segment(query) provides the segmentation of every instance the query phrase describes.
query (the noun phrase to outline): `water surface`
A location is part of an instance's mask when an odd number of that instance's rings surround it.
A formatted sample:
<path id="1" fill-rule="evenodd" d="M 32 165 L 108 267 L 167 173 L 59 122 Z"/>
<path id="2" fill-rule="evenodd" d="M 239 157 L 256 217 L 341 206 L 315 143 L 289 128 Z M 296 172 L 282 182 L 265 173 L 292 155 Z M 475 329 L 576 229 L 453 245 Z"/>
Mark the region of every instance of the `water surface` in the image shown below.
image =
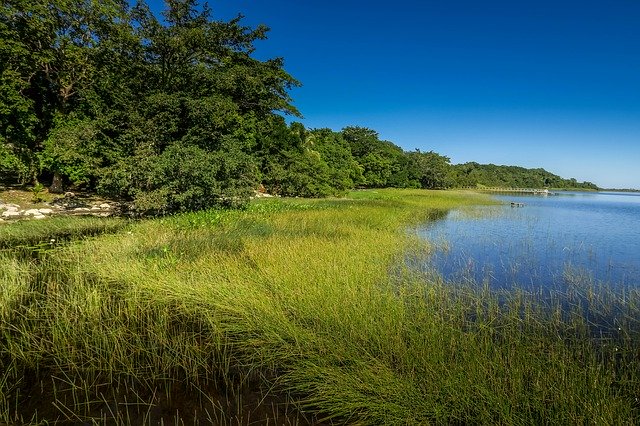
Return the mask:
<path id="1" fill-rule="evenodd" d="M 587 280 L 612 286 L 640 286 L 640 193 L 590 192 L 562 192 L 550 196 L 502 195 L 495 197 L 506 204 L 449 211 L 445 219 L 427 225 L 419 232 L 439 247 L 430 260 L 430 265 L 449 280 L 484 283 L 496 288 L 547 286 L 575 280 Z M 512 203 L 524 203 L 523 207 L 511 207 Z"/>

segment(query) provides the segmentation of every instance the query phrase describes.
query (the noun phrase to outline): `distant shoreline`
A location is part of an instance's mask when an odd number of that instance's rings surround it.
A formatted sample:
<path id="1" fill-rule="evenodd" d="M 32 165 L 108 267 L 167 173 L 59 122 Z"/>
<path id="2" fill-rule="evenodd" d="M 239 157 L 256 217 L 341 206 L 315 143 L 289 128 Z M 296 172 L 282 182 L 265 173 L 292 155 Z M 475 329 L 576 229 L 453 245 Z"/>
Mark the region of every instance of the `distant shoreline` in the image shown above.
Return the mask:
<path id="1" fill-rule="evenodd" d="M 636 192 L 640 192 L 640 189 L 633 189 L 629 188 L 625 189 L 611 188 L 601 188 L 594 190 L 595 189 L 573 188 L 549 188 L 550 191 L 563 192 L 561 191 L 584 192 L 623 192 L 627 193 Z"/>
<path id="2" fill-rule="evenodd" d="M 609 188 L 603 188 L 598 190 L 601 192 L 640 192 L 640 189 L 633 189 L 629 188 L 625 189 Z"/>

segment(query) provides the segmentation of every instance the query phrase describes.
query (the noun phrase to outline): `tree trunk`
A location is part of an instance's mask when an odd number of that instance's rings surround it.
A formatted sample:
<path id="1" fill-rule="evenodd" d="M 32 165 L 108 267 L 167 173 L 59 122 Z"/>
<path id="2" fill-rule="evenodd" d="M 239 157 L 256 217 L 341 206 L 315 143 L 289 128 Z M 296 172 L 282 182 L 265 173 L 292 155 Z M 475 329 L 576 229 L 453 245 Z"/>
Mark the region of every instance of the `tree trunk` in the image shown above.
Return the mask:
<path id="1" fill-rule="evenodd" d="M 52 184 L 49 188 L 49 192 L 52 193 L 59 194 L 64 192 L 63 183 L 62 178 L 58 172 L 55 172 L 53 178 Z"/>

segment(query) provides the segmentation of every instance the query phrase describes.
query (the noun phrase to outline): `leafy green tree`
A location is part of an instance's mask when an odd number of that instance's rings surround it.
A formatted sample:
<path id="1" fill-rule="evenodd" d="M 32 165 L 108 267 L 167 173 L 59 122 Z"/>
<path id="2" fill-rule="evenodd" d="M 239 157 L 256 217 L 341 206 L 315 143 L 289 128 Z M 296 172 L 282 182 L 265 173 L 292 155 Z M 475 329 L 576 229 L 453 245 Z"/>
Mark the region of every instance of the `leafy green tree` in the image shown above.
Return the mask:
<path id="1" fill-rule="evenodd" d="M 127 190 L 124 195 L 133 200 L 136 212 L 143 214 L 165 214 L 170 212 L 200 210 L 214 205 L 235 207 L 243 205 L 247 201 L 255 182 L 255 165 L 250 156 L 231 147 L 227 150 L 207 151 L 192 145 L 186 145 L 178 142 L 172 144 L 158 154 L 140 152 L 134 157 L 135 161 L 129 161 L 108 170 L 101 182 L 102 189 L 109 193 L 115 187 L 119 191 Z"/>
<path id="2" fill-rule="evenodd" d="M 341 193 L 363 183 L 364 182 L 363 167 L 355 160 L 347 143 L 339 132 L 334 132 L 329 129 L 316 129 L 308 132 L 306 141 L 307 145 L 318 152 L 329 168 L 329 178 L 331 185 L 337 193 Z"/>
<path id="3" fill-rule="evenodd" d="M 25 165 L 18 156 L 14 153 L 9 144 L 5 143 L 3 138 L 0 138 L 0 181 L 11 181 L 18 177 L 28 175 L 28 170 Z"/>
<path id="4" fill-rule="evenodd" d="M 453 185 L 450 175 L 450 162 L 449 158 L 436 153 L 432 151 L 426 152 L 417 151 L 407 153 L 408 161 L 407 169 L 409 170 L 409 179 L 411 182 L 416 181 L 422 189 L 444 189 Z"/>
<path id="5" fill-rule="evenodd" d="M 79 186 L 88 184 L 96 177 L 95 172 L 100 165 L 100 150 L 103 148 L 100 143 L 100 139 L 94 122 L 89 119 L 80 120 L 70 119 L 52 129 L 43 144 L 43 149 L 39 154 L 41 167 L 68 178 L 72 184 Z"/>
<path id="6" fill-rule="evenodd" d="M 114 0 L 96 2 L 88 0 L 6 0 L 0 10 L 0 96 L 0 130 L 5 146 L 21 163 L 21 169 L 25 171 L 24 180 L 35 179 L 40 171 L 39 155 L 53 128 L 65 122 L 70 113 L 76 112 L 76 118 L 89 113 L 93 82 L 98 78 L 92 54 L 103 38 L 108 36 L 111 24 L 125 16 L 125 3 Z"/>
<path id="7" fill-rule="evenodd" d="M 362 185 L 366 187 L 381 187 L 390 186 L 395 180 L 396 186 L 408 186 L 404 183 L 394 178 L 394 174 L 401 172 L 404 161 L 404 153 L 402 149 L 390 142 L 380 140 L 377 132 L 371 129 L 351 126 L 347 127 L 342 130 L 342 135 L 344 139 L 348 143 L 354 158 L 360 165 L 363 170 L 363 180 Z"/>
<path id="8" fill-rule="evenodd" d="M 262 183 L 268 191 L 274 194 L 289 196 L 297 196 L 318 197 L 330 195 L 340 192 L 332 178 L 332 170 L 316 147 L 314 135 L 306 130 L 301 123 L 293 123 L 288 127 L 283 119 L 273 121 L 270 130 L 260 137 L 258 155 L 262 163 Z"/>
<path id="9" fill-rule="evenodd" d="M 140 199 L 145 193 L 152 193 L 156 204 L 164 201 L 166 210 L 200 208 L 209 205 L 235 203 L 247 198 L 260 178 L 260 162 L 256 154 L 260 141 L 271 131 L 270 126 L 281 126 L 276 111 L 292 114 L 298 113 L 290 103 L 288 90 L 299 83 L 282 69 L 283 62 L 278 59 L 262 62 L 251 57 L 254 42 L 265 37 L 267 29 L 263 26 L 253 29 L 240 25 L 240 17 L 228 22 L 213 21 L 208 6 L 200 7 L 195 0 L 170 0 L 164 13 L 164 22 L 160 22 L 143 3 L 134 9 L 136 35 L 140 39 L 139 66 L 129 67 L 137 72 L 134 89 L 141 93 L 117 139 L 123 148 L 124 157 L 109 168 L 109 176 L 118 176 L 135 166 L 135 159 L 142 157 L 159 162 L 158 169 L 150 165 L 144 173 L 157 176 L 153 185 L 148 186 L 142 176 L 129 182 L 111 178 L 99 187 L 103 190 Z M 194 186 L 193 194 L 202 196 L 203 203 L 174 203 L 175 197 L 167 196 L 165 192 L 188 191 L 183 186 L 190 181 Z M 196 163 L 204 165 L 203 158 L 221 165 L 219 169 L 213 163 L 211 173 L 172 161 L 177 152 L 187 155 Z M 159 178 L 169 166 L 184 175 L 182 183 L 178 185 Z M 201 190 L 206 184 L 215 188 L 211 193 Z"/>
<path id="10" fill-rule="evenodd" d="M 241 16 L 227 22 L 213 20 L 210 8 L 193 0 L 168 0 L 161 21 L 142 1 L 132 8 L 123 0 L 92 1 L 88 0 L 7 0 L 0 10 L 0 109 L 1 173 L 20 172 L 24 180 L 53 177 L 54 181 L 95 186 L 111 194 L 140 199 L 149 191 L 149 199 L 163 200 L 164 207 L 151 209 L 159 211 L 200 207 L 197 203 L 176 201 L 175 191 L 202 195 L 203 203 L 220 203 L 246 196 L 259 178 L 259 161 L 256 156 L 262 134 L 269 133 L 277 113 L 298 114 L 287 92 L 299 83 L 284 71 L 282 58 L 261 61 L 252 57 L 255 41 L 265 38 L 268 29 L 262 25 L 254 29 L 241 25 Z M 181 184 L 159 178 L 170 169 L 185 174 Z M 187 164 L 187 158 L 202 167 L 204 159 L 215 162 L 210 173 Z M 199 188 L 211 184 L 214 192 L 190 191 L 182 187 L 189 181 Z M 176 154 L 185 154 L 182 166 Z M 142 170 L 150 174 L 146 180 L 141 177 Z"/>
<path id="11" fill-rule="evenodd" d="M 354 158 L 358 159 L 362 158 L 371 153 L 378 151 L 381 142 L 378 134 L 375 130 L 357 126 L 349 126 L 342 129 L 342 135 L 344 140 L 348 142 L 351 151 Z"/>
<path id="12" fill-rule="evenodd" d="M 384 156 L 380 153 L 375 152 L 371 152 L 360 158 L 360 163 L 363 169 L 364 184 L 368 187 L 380 188 L 386 186 L 392 175 L 393 168 L 393 164 L 392 160 Z"/>

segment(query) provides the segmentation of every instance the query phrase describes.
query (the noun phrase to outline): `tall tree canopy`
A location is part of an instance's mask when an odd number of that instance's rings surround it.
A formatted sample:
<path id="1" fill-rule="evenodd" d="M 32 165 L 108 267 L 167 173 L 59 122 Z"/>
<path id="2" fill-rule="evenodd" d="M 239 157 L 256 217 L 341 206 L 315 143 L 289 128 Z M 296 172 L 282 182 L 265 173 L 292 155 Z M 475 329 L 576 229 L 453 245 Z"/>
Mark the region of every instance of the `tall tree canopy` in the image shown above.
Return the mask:
<path id="1" fill-rule="evenodd" d="M 398 180 L 394 177 L 401 169 L 403 162 L 403 150 L 399 147 L 390 142 L 380 140 L 377 132 L 371 129 L 351 126 L 347 127 L 342 130 L 342 135 L 344 139 L 349 145 L 353 156 L 363 168 L 363 175 L 362 186 L 369 187 L 404 186 L 404 182 L 398 184 Z"/>
<path id="2" fill-rule="evenodd" d="M 0 16 L 0 140 L 0 171 L 17 175 L 23 180 L 56 177 L 69 183 L 91 185 L 110 193 L 133 198 L 144 209 L 161 211 L 188 209 L 243 199 L 259 177 L 259 160 L 253 155 L 260 139 L 269 133 L 269 123 L 279 123 L 277 113 L 299 115 L 287 91 L 300 83 L 284 71 L 282 58 L 260 61 L 252 57 L 255 42 L 265 38 L 268 30 L 264 25 L 253 28 L 242 25 L 240 16 L 228 22 L 214 20 L 210 9 L 194 0 L 168 0 L 161 20 L 142 2 L 131 8 L 125 0 L 7 0 L 3 4 Z"/>
<path id="3" fill-rule="evenodd" d="M 124 4 L 111 0 L 96 2 L 88 0 L 6 0 L 0 10 L 0 137 L 3 143 L 5 159 L 9 157 L 16 172 L 24 179 L 35 178 L 39 171 L 39 154 L 43 151 L 46 141 L 56 127 L 64 126 L 69 117 L 85 114 L 90 109 L 93 99 L 92 88 L 94 83 L 100 76 L 94 54 L 99 46 L 126 17 Z"/>

